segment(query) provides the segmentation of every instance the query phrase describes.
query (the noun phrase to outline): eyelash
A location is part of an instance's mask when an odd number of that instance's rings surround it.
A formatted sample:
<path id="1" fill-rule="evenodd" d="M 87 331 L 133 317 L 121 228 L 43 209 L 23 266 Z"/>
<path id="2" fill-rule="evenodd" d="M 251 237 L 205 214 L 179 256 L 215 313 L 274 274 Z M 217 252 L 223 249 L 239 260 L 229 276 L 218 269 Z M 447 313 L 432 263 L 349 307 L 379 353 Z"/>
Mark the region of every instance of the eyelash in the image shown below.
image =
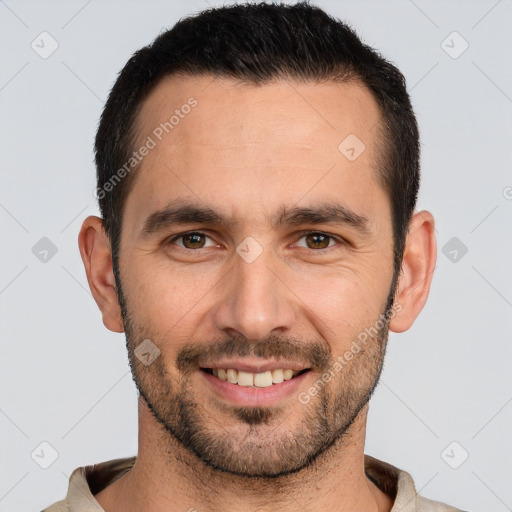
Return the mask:
<path id="1" fill-rule="evenodd" d="M 316 254 L 325 254 L 338 245 L 343 245 L 347 243 L 344 239 L 338 237 L 321 231 L 303 231 L 298 233 L 300 236 L 299 240 L 305 236 L 312 234 L 317 234 L 325 236 L 337 242 L 335 246 L 328 247 L 323 249 L 310 249 L 306 247 L 302 247 L 301 249 L 305 249 L 313 252 Z M 183 237 L 187 235 L 195 234 L 202 235 L 206 237 L 212 239 L 209 235 L 201 231 L 190 231 L 182 233 L 172 236 L 167 242 L 170 244 Z M 190 252 L 196 252 L 203 248 L 195 249 L 189 249 L 184 247 L 180 247 L 180 248 Z"/>

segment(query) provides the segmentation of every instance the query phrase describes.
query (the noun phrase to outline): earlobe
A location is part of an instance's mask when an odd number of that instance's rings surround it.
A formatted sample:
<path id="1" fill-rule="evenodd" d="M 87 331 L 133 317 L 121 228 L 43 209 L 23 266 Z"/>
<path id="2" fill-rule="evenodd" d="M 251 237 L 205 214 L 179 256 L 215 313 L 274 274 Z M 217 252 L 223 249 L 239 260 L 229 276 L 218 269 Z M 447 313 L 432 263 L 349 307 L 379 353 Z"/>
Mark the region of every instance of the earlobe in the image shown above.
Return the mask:
<path id="1" fill-rule="evenodd" d="M 403 332 L 410 328 L 421 311 L 425 304 L 429 293 L 437 257 L 437 247 L 435 235 L 435 223 L 432 214 L 425 209 L 413 215 L 409 224 L 409 229 L 406 240 L 402 266 L 395 298 L 395 302 L 401 305 L 399 312 L 390 320 L 389 329 L 394 332 Z"/>
<path id="2" fill-rule="evenodd" d="M 95 300 L 102 314 L 104 325 L 110 330 L 116 332 L 124 332 L 120 307 L 115 286 L 115 281 L 112 266 L 112 257 L 110 244 L 103 227 L 102 219 L 95 216 L 88 216 L 83 223 L 78 238 L 78 243 L 89 286 Z"/>

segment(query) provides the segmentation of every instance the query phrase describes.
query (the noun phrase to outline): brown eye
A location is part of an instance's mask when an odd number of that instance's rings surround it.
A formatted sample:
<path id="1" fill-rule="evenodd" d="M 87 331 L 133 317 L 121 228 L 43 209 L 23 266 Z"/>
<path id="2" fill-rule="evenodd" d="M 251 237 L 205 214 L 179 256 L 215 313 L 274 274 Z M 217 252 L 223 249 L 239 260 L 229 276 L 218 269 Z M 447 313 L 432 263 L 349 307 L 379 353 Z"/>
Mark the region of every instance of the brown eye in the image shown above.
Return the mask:
<path id="1" fill-rule="evenodd" d="M 311 244 L 313 249 L 324 249 L 329 246 L 329 242 L 332 237 L 321 233 L 309 233 L 306 237 L 307 242 Z"/>
<path id="2" fill-rule="evenodd" d="M 345 240 L 339 237 L 322 232 L 308 231 L 300 233 L 301 237 L 300 240 L 305 239 L 305 245 L 297 244 L 298 246 L 307 250 L 312 254 L 319 255 L 330 252 L 336 249 L 336 246 L 342 246 L 346 245 Z"/>
<path id="3" fill-rule="evenodd" d="M 183 233 L 175 236 L 168 242 L 174 244 L 178 240 L 182 240 L 182 244 L 176 244 L 180 247 L 187 249 L 202 249 L 205 245 L 205 239 L 209 238 L 208 236 L 200 232 L 191 232 L 187 233 Z"/>
<path id="4" fill-rule="evenodd" d="M 183 236 L 184 245 L 188 248 L 202 248 L 204 245 L 204 238 L 202 234 L 195 233 L 191 233 Z M 201 238 L 203 238 L 203 239 L 201 243 Z M 188 245 L 190 242 L 190 246 Z"/>

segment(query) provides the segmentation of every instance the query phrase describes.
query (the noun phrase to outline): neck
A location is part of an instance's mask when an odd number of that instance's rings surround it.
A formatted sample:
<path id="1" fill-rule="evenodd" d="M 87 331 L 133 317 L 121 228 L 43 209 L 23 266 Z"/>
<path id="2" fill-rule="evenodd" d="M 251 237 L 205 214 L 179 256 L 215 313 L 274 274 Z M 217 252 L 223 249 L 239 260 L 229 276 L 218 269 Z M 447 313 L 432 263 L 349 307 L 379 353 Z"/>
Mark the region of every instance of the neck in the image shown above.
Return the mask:
<path id="1" fill-rule="evenodd" d="M 136 461 L 132 469 L 94 497 L 106 512 L 130 512 L 150 509 L 154 512 L 166 512 L 170 510 L 198 511 L 229 510 L 235 512 L 268 512 L 278 510 L 285 512 L 295 512 L 298 508 L 314 512 L 328 510 L 343 512 L 362 510 L 366 512 L 390 512 L 393 501 L 375 486 L 364 474 L 364 447 L 368 404 L 362 409 L 346 434 L 308 466 L 294 473 L 273 479 L 248 478 L 229 474 L 211 468 L 187 450 L 156 421 L 141 398 L 139 402 L 139 448 Z"/>

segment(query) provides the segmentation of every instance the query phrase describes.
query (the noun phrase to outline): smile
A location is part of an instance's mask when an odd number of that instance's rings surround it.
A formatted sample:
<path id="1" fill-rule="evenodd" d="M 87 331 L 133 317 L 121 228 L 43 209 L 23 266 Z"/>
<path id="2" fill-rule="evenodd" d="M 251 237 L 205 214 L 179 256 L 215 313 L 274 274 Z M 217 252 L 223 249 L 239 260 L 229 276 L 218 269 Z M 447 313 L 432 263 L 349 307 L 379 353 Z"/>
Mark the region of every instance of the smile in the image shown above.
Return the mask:
<path id="1" fill-rule="evenodd" d="M 266 371 L 258 373 L 249 372 L 232 368 L 227 369 L 221 368 L 201 368 L 201 370 L 216 377 L 221 380 L 244 387 L 263 388 L 278 384 L 292 379 L 296 376 L 311 370 L 308 368 L 302 370 L 284 369 L 275 369 L 271 371 Z"/>

